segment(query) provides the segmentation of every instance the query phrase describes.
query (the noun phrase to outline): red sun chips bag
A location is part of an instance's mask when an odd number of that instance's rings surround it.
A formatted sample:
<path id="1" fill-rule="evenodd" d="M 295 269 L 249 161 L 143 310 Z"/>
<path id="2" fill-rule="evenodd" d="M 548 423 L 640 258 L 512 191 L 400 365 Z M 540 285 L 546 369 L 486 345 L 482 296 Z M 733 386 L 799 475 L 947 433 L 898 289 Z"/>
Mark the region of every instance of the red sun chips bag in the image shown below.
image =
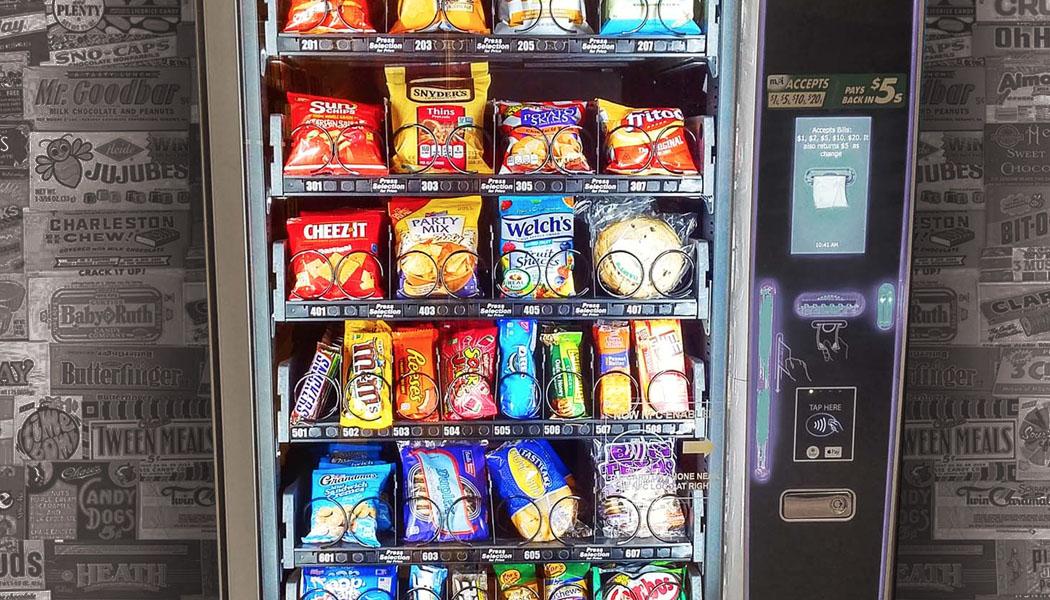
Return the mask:
<path id="1" fill-rule="evenodd" d="M 381 129 L 383 120 L 381 107 L 346 100 L 295 93 L 288 93 L 292 133 L 290 149 L 284 168 L 285 176 L 304 177 L 323 175 L 342 175 L 381 176 L 389 173 L 382 149 Z M 333 156 L 333 146 L 338 146 L 338 156 Z"/>

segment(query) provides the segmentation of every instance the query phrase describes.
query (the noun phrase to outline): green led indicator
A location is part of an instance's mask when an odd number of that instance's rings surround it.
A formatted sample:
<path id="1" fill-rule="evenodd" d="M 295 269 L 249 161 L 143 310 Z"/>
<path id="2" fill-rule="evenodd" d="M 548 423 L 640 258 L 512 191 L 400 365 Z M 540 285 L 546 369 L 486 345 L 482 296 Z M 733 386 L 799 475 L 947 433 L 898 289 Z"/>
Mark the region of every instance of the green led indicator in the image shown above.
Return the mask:
<path id="1" fill-rule="evenodd" d="M 880 330 L 889 330 L 893 327 L 895 310 L 895 289 L 892 283 L 884 283 L 879 287 L 877 295 L 877 325 Z"/>

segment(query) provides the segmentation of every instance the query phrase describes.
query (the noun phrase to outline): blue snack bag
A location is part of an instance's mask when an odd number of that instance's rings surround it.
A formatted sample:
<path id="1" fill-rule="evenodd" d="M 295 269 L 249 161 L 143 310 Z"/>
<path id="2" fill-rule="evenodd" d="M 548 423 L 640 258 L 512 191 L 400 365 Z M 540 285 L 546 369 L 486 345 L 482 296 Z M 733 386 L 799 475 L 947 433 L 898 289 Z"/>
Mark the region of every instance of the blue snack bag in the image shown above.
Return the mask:
<path id="1" fill-rule="evenodd" d="M 400 444 L 404 482 L 404 542 L 421 542 L 475 541 L 489 538 L 487 480 L 484 450 L 480 444 L 468 442 L 425 442 Z"/>
<path id="2" fill-rule="evenodd" d="M 579 503 L 572 497 L 573 493 L 568 479 L 565 474 L 565 466 L 548 441 L 540 439 L 524 439 L 505 443 L 487 455 L 488 466 L 496 491 L 505 505 L 518 533 L 528 541 L 544 542 L 562 538 L 575 526 Z"/>
<path id="3" fill-rule="evenodd" d="M 303 568 L 300 583 L 300 597 L 306 600 L 332 600 L 332 596 L 338 600 L 397 600 L 397 572 L 395 566 L 342 566 L 338 567 L 313 567 Z"/>
<path id="4" fill-rule="evenodd" d="M 408 589 L 409 600 L 445 600 L 445 585 L 448 575 L 448 568 L 434 565 L 411 565 L 409 576 Z"/>
<path id="5" fill-rule="evenodd" d="M 540 414 L 540 398 L 541 392 L 538 388 L 534 355 L 537 337 L 537 321 L 527 319 L 500 319 L 498 323 L 499 329 L 500 364 L 499 383 L 500 410 L 507 417 L 513 419 L 531 419 L 538 418 Z"/>
<path id="6" fill-rule="evenodd" d="M 369 547 L 379 547 L 378 533 L 390 527 L 389 513 L 381 508 L 382 503 L 379 499 L 393 470 L 393 465 L 385 463 L 376 465 L 336 466 L 315 470 L 312 476 L 311 498 L 310 531 L 302 540 L 305 544 L 331 544 L 340 540 L 359 544 Z M 382 512 L 387 512 L 384 519 Z"/>
<path id="7" fill-rule="evenodd" d="M 701 30 L 694 20 L 694 8 L 695 0 L 607 0 L 603 6 L 603 24 L 600 31 L 601 35 L 699 35 Z"/>

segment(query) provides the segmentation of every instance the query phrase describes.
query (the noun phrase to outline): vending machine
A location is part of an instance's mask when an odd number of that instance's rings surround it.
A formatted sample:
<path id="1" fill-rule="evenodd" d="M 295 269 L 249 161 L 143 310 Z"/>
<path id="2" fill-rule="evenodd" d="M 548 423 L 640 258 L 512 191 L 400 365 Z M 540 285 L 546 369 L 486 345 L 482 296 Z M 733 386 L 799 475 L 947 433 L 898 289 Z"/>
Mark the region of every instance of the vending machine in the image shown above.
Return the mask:
<path id="1" fill-rule="evenodd" d="M 779 0 L 267 0 L 207 4 L 201 19 L 212 335 L 223 586 L 229 597 L 295 600 L 637 600 L 891 598 L 897 420 L 907 274 L 919 3 Z"/>

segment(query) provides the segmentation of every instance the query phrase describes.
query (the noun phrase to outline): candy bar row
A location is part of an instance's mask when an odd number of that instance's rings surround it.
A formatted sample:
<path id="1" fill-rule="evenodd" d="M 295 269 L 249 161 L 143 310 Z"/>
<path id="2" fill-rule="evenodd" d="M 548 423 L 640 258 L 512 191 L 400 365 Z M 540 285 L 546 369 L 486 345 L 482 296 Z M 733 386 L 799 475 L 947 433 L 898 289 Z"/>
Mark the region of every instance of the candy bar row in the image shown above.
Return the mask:
<path id="1" fill-rule="evenodd" d="M 390 109 L 388 117 L 384 107 L 340 98 L 294 93 L 287 93 L 290 137 L 283 170 L 284 177 L 352 176 L 381 177 L 390 174 L 492 174 L 492 157 L 498 157 L 498 174 L 591 174 L 596 172 L 642 176 L 695 176 L 701 172 L 696 157 L 700 133 L 694 124 L 688 126 L 682 110 L 675 107 L 628 107 L 602 98 L 591 102 L 573 99 L 541 102 L 496 101 L 491 106 L 496 136 L 490 135 L 486 127 L 487 99 L 491 78 L 487 62 L 433 65 L 389 66 L 384 69 Z M 500 139 L 499 149 L 486 141 Z M 601 149 L 595 142 L 595 136 L 601 138 Z M 388 152 L 383 139 L 390 139 Z"/>
<path id="2" fill-rule="evenodd" d="M 491 448 L 483 442 L 451 441 L 400 442 L 397 446 L 397 458 L 391 461 L 382 444 L 332 444 L 317 461 L 300 495 L 300 514 L 293 518 L 304 526 L 294 534 L 304 547 L 327 549 L 426 547 L 499 544 L 580 546 L 585 544 L 686 543 L 692 539 L 693 517 L 704 514 L 695 494 L 679 490 L 678 452 L 674 443 L 655 436 L 633 436 L 591 441 L 588 463 L 579 452 L 580 446 L 569 443 L 558 450 L 546 439 L 512 440 Z M 574 469 L 567 466 L 565 456 L 573 460 Z"/>
<path id="3" fill-rule="evenodd" d="M 486 19 L 487 11 L 481 0 L 461 0 L 453 3 L 440 0 L 398 0 L 395 14 L 390 16 L 387 2 L 379 6 L 367 0 L 291 0 L 282 29 L 282 33 L 314 35 L 365 32 L 375 32 L 375 17 L 379 11 L 387 23 L 392 16 L 397 19 L 388 29 L 391 34 L 409 33 L 444 32 L 479 34 L 523 34 L 561 36 L 594 34 L 594 30 L 588 22 L 588 3 L 583 0 L 494 0 L 492 9 L 495 25 L 491 30 Z M 660 35 L 683 36 L 698 35 L 702 32 L 694 19 L 694 0 L 648 0 L 641 2 L 626 0 L 603 0 L 597 9 L 601 16 L 600 33 L 607 36 L 640 35 Z"/>
<path id="4" fill-rule="evenodd" d="M 706 266 L 708 257 L 696 255 L 707 248 L 690 239 L 697 227 L 697 213 L 664 211 L 654 198 L 628 198 L 615 204 L 566 196 L 503 196 L 498 200 L 498 234 L 481 226 L 485 206 L 480 195 L 455 198 L 393 198 L 384 211 L 377 209 L 303 210 L 287 220 L 290 283 L 287 292 L 289 301 L 310 300 L 382 299 L 388 296 L 385 272 L 396 282 L 395 297 L 407 299 L 438 298 L 513 298 L 564 299 L 578 297 L 604 297 L 636 300 L 681 298 L 695 294 L 696 266 Z M 391 252 L 385 252 L 388 221 L 392 230 Z M 483 275 L 493 264 L 491 288 Z M 482 252 L 483 236 L 489 244 L 488 252 Z"/>
<path id="5" fill-rule="evenodd" d="M 592 564 L 584 562 L 549 562 L 544 564 L 522 563 L 496 564 L 489 568 L 480 565 L 474 566 L 411 565 L 399 571 L 397 566 L 308 567 L 300 570 L 294 592 L 299 600 L 488 600 L 493 596 L 499 600 L 686 600 L 689 576 L 685 566 L 667 562 L 624 564 Z"/>
<path id="6" fill-rule="evenodd" d="M 530 319 L 501 319 L 496 322 L 462 321 L 436 326 L 420 323 L 393 329 L 382 321 L 347 321 L 342 331 L 329 330 L 317 345 L 308 369 L 294 383 L 290 425 L 337 423 L 344 428 L 383 430 L 394 424 L 492 419 L 529 420 L 620 419 L 687 419 L 696 417 L 693 380 L 703 380 L 702 364 L 687 359 L 681 326 L 678 320 L 597 321 L 586 328 L 567 324 L 542 324 Z"/>

